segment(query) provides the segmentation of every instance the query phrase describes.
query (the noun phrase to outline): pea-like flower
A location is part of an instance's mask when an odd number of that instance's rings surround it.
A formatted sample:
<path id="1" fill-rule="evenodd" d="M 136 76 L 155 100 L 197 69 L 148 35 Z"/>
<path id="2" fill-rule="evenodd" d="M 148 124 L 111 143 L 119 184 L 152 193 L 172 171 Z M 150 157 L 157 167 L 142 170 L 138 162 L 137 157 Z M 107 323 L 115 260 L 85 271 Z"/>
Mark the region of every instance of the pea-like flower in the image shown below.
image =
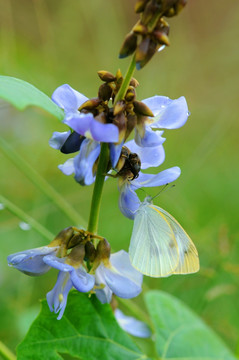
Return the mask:
<path id="1" fill-rule="evenodd" d="M 47 300 L 50 310 L 60 314 L 56 317 L 59 321 L 62 317 L 67 303 L 67 298 L 72 286 L 80 292 L 89 292 L 94 287 L 95 281 L 94 276 L 88 274 L 82 265 L 75 267 L 67 263 L 68 259 L 67 257 L 63 258 L 59 258 L 49 255 L 44 257 L 43 261 L 49 266 L 55 268 L 59 270 L 57 281 L 54 287 L 51 291 L 47 293 Z"/>
<path id="2" fill-rule="evenodd" d="M 60 246 L 45 246 L 37 248 L 30 249 L 9 255 L 7 258 L 9 266 L 12 266 L 24 273 L 31 276 L 38 276 L 43 274 L 50 270 L 51 266 L 45 263 L 43 259 L 47 255 L 56 255 L 60 249 Z"/>
<path id="3" fill-rule="evenodd" d="M 96 297 L 103 303 L 110 303 L 113 293 L 118 296 L 122 298 L 132 298 L 138 296 L 142 289 L 141 289 L 143 278 L 142 274 L 139 272 L 131 265 L 128 253 L 123 250 L 118 252 L 111 255 L 108 262 L 104 262 L 102 261 L 95 271 Z M 100 287 L 103 285 L 103 288 Z"/>

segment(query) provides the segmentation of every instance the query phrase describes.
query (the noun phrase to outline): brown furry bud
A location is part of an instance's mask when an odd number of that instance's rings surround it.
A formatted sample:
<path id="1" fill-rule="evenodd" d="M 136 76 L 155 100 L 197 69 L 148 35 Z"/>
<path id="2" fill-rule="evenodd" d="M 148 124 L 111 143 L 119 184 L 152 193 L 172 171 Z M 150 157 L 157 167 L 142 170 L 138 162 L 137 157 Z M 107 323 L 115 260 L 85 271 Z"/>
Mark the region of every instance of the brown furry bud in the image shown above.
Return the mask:
<path id="1" fill-rule="evenodd" d="M 132 54 L 133 54 L 136 49 L 137 45 L 137 35 L 132 32 L 130 32 L 126 37 L 122 46 L 119 53 L 119 58 L 124 58 Z"/>
<path id="2" fill-rule="evenodd" d="M 115 81 L 116 77 L 111 73 L 107 71 L 101 70 L 103 71 L 98 71 L 97 73 L 101 80 L 106 82 L 110 82 Z"/>
<path id="3" fill-rule="evenodd" d="M 90 99 L 85 102 L 80 106 L 78 110 L 81 111 L 83 109 L 87 110 L 91 110 L 95 108 L 100 104 L 102 100 L 98 98 L 93 98 L 91 99 Z"/>
<path id="4" fill-rule="evenodd" d="M 146 105 L 142 102 L 138 101 L 134 101 L 134 109 L 135 113 L 146 116 L 153 117 L 154 117 L 154 115 L 148 106 Z"/>

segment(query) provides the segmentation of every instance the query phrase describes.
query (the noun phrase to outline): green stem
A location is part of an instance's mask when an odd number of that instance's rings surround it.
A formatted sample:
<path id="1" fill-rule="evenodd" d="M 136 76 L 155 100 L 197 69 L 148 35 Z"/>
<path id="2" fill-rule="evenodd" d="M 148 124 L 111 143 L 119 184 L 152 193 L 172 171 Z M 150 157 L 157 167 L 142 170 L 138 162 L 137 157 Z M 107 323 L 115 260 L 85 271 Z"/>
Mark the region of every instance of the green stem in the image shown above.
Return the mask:
<path id="1" fill-rule="evenodd" d="M 132 59 L 126 74 L 124 78 L 123 82 L 115 98 L 114 103 L 115 104 L 119 101 L 124 98 L 125 95 L 128 88 L 129 84 L 134 72 L 136 63 L 135 60 L 135 54 L 132 58 Z"/>
<path id="2" fill-rule="evenodd" d="M 84 226 L 85 222 L 81 217 L 80 219 L 78 212 L 71 207 L 71 206 L 47 181 L 30 165 L 2 138 L 0 136 L 0 148 L 7 158 L 14 163 L 17 167 L 33 184 L 47 196 L 65 215 L 76 225 L 80 224 Z"/>
<path id="3" fill-rule="evenodd" d="M 101 151 L 98 165 L 95 183 L 92 198 L 90 215 L 88 225 L 88 231 L 97 234 L 99 216 L 100 206 L 102 196 L 102 192 L 104 183 L 105 175 L 107 171 L 109 156 L 108 144 L 102 143 L 101 147 Z M 124 98 L 129 85 L 131 79 L 135 69 L 135 55 L 133 57 L 130 64 L 121 86 L 115 98 L 115 104 L 119 101 Z"/>
<path id="4" fill-rule="evenodd" d="M 1 355 L 3 359 L 8 360 L 16 360 L 16 357 L 6 345 L 0 341 L 0 355 Z"/>
<path id="5" fill-rule="evenodd" d="M 0 203 L 13 214 L 17 216 L 20 219 L 28 224 L 42 236 L 48 240 L 51 241 L 53 240 L 55 236 L 39 223 L 14 204 L 3 196 L 1 194 L 0 197 Z"/>
<path id="6" fill-rule="evenodd" d="M 101 146 L 101 151 L 100 155 L 99 160 L 96 177 L 93 193 L 91 204 L 91 208 L 89 220 L 88 225 L 88 231 L 92 233 L 96 234 L 98 229 L 98 222 L 99 218 L 100 206 L 102 196 L 102 192 L 104 183 L 105 176 L 107 172 L 108 163 L 109 159 L 109 155 L 108 144 L 106 143 L 102 143 Z"/>

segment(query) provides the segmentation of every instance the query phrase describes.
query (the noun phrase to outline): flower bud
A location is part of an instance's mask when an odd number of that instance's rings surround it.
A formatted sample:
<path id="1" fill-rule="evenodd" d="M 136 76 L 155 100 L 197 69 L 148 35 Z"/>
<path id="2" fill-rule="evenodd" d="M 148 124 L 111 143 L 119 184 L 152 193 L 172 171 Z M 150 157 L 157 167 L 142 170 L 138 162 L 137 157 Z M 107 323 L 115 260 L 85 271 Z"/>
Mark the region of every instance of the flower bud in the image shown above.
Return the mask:
<path id="1" fill-rule="evenodd" d="M 129 114 L 127 116 L 127 127 L 125 137 L 126 140 L 128 138 L 132 131 L 135 127 L 137 123 L 137 116 L 134 114 L 135 115 Z"/>
<path id="2" fill-rule="evenodd" d="M 134 87 L 135 88 L 139 86 L 139 82 L 134 78 L 131 78 L 130 83 L 129 85 Z"/>
<path id="3" fill-rule="evenodd" d="M 103 71 L 99 71 L 97 72 L 99 77 L 100 77 L 101 80 L 107 82 L 111 82 L 116 80 L 116 77 L 111 73 L 107 71 L 101 70 Z"/>
<path id="4" fill-rule="evenodd" d="M 142 40 L 137 48 L 135 55 L 135 58 L 136 64 L 141 62 L 142 61 L 143 61 L 147 54 L 149 46 L 150 40 L 151 39 L 147 36 Z"/>
<path id="5" fill-rule="evenodd" d="M 138 0 L 135 5 L 135 8 L 134 9 L 136 13 L 140 13 L 140 12 L 144 11 L 146 5 L 149 0 Z"/>
<path id="6" fill-rule="evenodd" d="M 133 86 L 129 86 L 129 87 L 127 91 L 125 96 L 125 100 L 128 102 L 131 102 L 135 100 L 136 96 L 135 90 Z"/>
<path id="7" fill-rule="evenodd" d="M 154 115 L 147 105 L 142 102 L 138 101 L 134 101 L 134 110 L 136 114 L 144 115 L 145 116 L 154 117 Z"/>
<path id="8" fill-rule="evenodd" d="M 83 109 L 87 110 L 91 110 L 95 108 L 100 104 L 102 100 L 98 98 L 94 98 L 90 99 L 83 103 L 78 109 L 80 112 Z"/>
<path id="9" fill-rule="evenodd" d="M 137 35 L 132 32 L 130 32 L 126 37 L 122 46 L 119 53 L 119 58 L 124 58 L 132 54 L 133 54 L 136 49 L 137 45 Z"/>
<path id="10" fill-rule="evenodd" d="M 112 96 L 112 88 L 106 83 L 105 83 L 101 85 L 99 89 L 98 94 L 99 99 L 103 100 L 104 101 L 109 101 Z"/>
<path id="11" fill-rule="evenodd" d="M 148 31 L 147 27 L 143 24 L 140 22 L 142 21 L 138 21 L 135 25 L 132 30 L 135 34 L 144 35 L 146 35 Z"/>

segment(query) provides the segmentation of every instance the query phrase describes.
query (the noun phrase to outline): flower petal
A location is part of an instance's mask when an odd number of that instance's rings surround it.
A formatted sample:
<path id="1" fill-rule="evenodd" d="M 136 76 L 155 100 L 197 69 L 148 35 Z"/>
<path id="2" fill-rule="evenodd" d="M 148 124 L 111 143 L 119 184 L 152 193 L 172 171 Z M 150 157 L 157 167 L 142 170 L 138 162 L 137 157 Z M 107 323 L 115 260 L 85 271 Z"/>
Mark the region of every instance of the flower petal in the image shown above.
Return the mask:
<path id="1" fill-rule="evenodd" d="M 175 129 L 180 127 L 184 125 L 189 115 L 187 103 L 184 97 L 177 98 L 179 99 L 172 100 L 166 97 L 160 96 L 155 96 L 142 101 L 151 109 L 155 116 L 153 122 L 150 126 L 153 128 L 158 128 Z"/>
<path id="2" fill-rule="evenodd" d="M 66 112 L 73 111 L 73 112 L 78 110 L 78 109 L 84 102 L 88 100 L 88 98 L 83 95 L 72 88 L 67 84 L 64 84 L 57 88 L 54 92 L 52 96 L 52 100 L 60 107 L 64 109 Z"/>
<path id="3" fill-rule="evenodd" d="M 163 131 L 154 131 L 148 126 L 146 126 L 145 129 L 145 133 L 143 138 L 142 139 L 136 128 L 135 130 L 135 140 L 136 144 L 142 147 L 154 147 L 163 144 L 163 143 L 166 139 L 161 136 L 163 133 Z"/>
<path id="4" fill-rule="evenodd" d="M 153 147 L 142 147 L 137 145 L 134 141 L 133 139 L 125 144 L 130 150 L 131 152 L 136 153 L 137 153 L 141 161 L 141 169 L 146 169 L 150 167 L 156 167 L 160 165 L 164 162 L 165 156 L 165 152 L 163 146 L 161 145 Z"/>
<path id="5" fill-rule="evenodd" d="M 51 254 L 55 254 L 59 251 L 59 246 L 53 247 L 46 246 L 32 249 L 23 251 L 13 254 L 9 255 L 7 259 L 8 261 L 8 265 L 14 267 L 20 271 L 28 275 L 33 276 L 38 276 L 43 274 L 50 270 L 50 266 L 46 264 L 43 260 L 44 256 Z"/>
<path id="6" fill-rule="evenodd" d="M 74 269 L 74 267 L 70 265 L 65 263 L 66 259 L 67 258 L 59 258 L 53 255 L 48 255 L 43 258 L 43 261 L 48 265 L 63 272 L 67 272 L 75 270 Z"/>
<path id="7" fill-rule="evenodd" d="M 110 256 L 110 260 L 112 267 L 110 268 L 105 267 L 104 271 L 105 279 L 106 283 L 113 292 L 118 296 L 124 298 L 132 298 L 138 296 L 142 289 L 141 287 L 142 285 L 143 275 L 134 268 L 131 264 L 128 253 L 122 250 Z"/>
<path id="8" fill-rule="evenodd" d="M 47 293 L 46 298 L 47 298 L 47 302 L 51 312 L 53 311 L 56 313 L 60 312 L 56 320 L 60 320 L 62 317 L 67 303 L 67 299 L 69 292 L 72 287 L 72 283 L 68 271 L 67 273 L 63 272 L 60 271 L 58 275 L 57 281 L 54 287 L 51 291 Z"/>
<path id="9" fill-rule="evenodd" d="M 95 289 L 96 295 L 98 299 L 102 304 L 109 303 L 111 303 L 110 302 L 112 298 L 112 292 L 111 290 L 106 283 L 104 275 L 104 268 L 103 264 L 100 264 L 96 270 L 95 275 L 95 285 L 98 286 L 102 285 L 104 286 L 102 289 L 98 288 Z"/>
<path id="10" fill-rule="evenodd" d="M 130 219 L 134 219 L 135 214 L 138 209 L 140 205 L 140 201 L 137 195 L 133 189 L 131 184 L 127 182 L 124 183 L 124 184 L 119 187 L 120 194 L 118 204 L 120 209 L 124 216 L 128 217 Z"/>
<path id="11" fill-rule="evenodd" d="M 110 156 L 112 167 L 113 168 L 115 168 L 119 160 L 119 159 L 124 142 L 124 140 L 119 144 L 115 144 L 113 143 L 109 144 L 110 152 Z"/>
<path id="12" fill-rule="evenodd" d="M 93 174 L 93 168 L 94 164 L 98 157 L 100 153 L 100 144 L 97 142 L 92 140 L 86 139 L 82 142 L 80 153 L 74 158 L 75 176 L 75 180 L 81 184 L 82 185 L 89 185 L 93 183 L 95 179 L 95 174 Z"/>
<path id="13" fill-rule="evenodd" d="M 94 119 L 93 114 L 91 113 L 68 113 L 64 121 L 62 121 L 79 134 L 84 136 L 89 137 L 90 131 L 91 123 Z"/>
<path id="14" fill-rule="evenodd" d="M 148 326 L 143 322 L 138 320 L 133 317 L 127 316 L 120 310 L 117 308 L 114 313 L 116 319 L 120 327 L 131 335 L 142 338 L 148 338 L 151 336 L 151 332 Z"/>
<path id="15" fill-rule="evenodd" d="M 135 188 L 147 187 L 152 187 L 166 185 L 166 184 L 176 180 L 180 175 L 181 171 L 179 167 L 173 167 L 171 168 L 163 171 L 155 175 L 153 174 L 146 174 L 140 173 L 138 178 L 131 182 L 133 186 L 134 184 Z"/>
<path id="16" fill-rule="evenodd" d="M 92 140 L 93 139 L 96 141 L 103 142 L 107 142 L 111 143 L 118 142 L 119 136 L 119 131 L 117 126 L 113 124 L 103 124 L 98 121 L 94 119 L 93 120 L 90 125 L 90 132 L 92 136 Z"/>
<path id="17" fill-rule="evenodd" d="M 52 148 L 57 149 L 59 150 L 64 144 L 68 137 L 70 136 L 71 132 L 70 130 L 66 132 L 53 132 L 53 134 L 49 141 L 49 144 Z"/>
<path id="18" fill-rule="evenodd" d="M 74 173 L 75 173 L 74 160 L 74 158 L 71 158 L 69 159 L 63 164 L 58 165 L 58 167 L 64 174 L 68 176 Z"/>
<path id="19" fill-rule="evenodd" d="M 86 272 L 82 266 L 81 268 L 75 269 L 70 273 L 71 280 L 73 284 L 73 285 L 78 291 L 83 292 L 87 292 L 91 290 L 94 286 L 95 282 L 95 280 L 94 276 L 91 275 Z"/>

